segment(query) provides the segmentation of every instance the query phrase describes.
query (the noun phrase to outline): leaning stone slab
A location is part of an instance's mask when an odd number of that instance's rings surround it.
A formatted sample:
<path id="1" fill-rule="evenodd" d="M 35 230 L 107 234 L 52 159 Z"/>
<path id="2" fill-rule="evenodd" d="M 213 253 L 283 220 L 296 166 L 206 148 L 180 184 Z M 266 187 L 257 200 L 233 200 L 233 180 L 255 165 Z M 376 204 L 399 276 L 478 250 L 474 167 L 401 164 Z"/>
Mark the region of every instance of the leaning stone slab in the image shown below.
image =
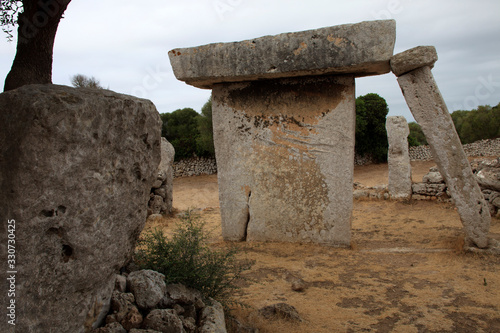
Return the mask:
<path id="1" fill-rule="evenodd" d="M 145 223 L 150 189 L 155 178 L 160 156 L 160 133 L 161 123 L 158 112 L 150 101 L 105 90 L 75 88 L 53 85 L 29 85 L 0 94 L 0 121 L 3 125 L 0 134 L 0 215 L 3 220 L 0 236 L 0 250 L 2 262 L 7 263 L 7 220 L 15 221 L 16 270 L 16 332 L 87 332 L 98 326 L 108 311 L 117 271 L 130 259 L 138 236 Z M 1 286 L 2 304 L 8 304 L 7 291 Z M 1 331 L 7 333 L 6 318 L 2 318 Z"/>
<path id="2" fill-rule="evenodd" d="M 389 177 L 389 182 L 388 187 L 391 198 L 398 199 L 407 199 L 411 198 L 412 191 L 411 168 L 408 147 L 408 140 L 409 130 L 407 122 L 405 118 L 401 116 L 397 116 L 393 117 L 387 117 L 386 126 L 389 146 L 388 155 Z"/>
<path id="3" fill-rule="evenodd" d="M 169 55 L 175 76 L 180 80 L 200 88 L 212 88 L 216 83 L 249 81 L 278 78 L 331 74 L 350 74 L 357 76 L 384 74 L 390 71 L 389 60 L 393 53 L 395 41 L 395 20 L 391 20 L 363 22 L 293 33 L 286 33 L 274 36 L 268 36 L 239 42 L 211 44 L 197 47 L 170 50 Z"/>
<path id="4" fill-rule="evenodd" d="M 422 61 L 420 67 L 398 77 L 398 82 L 408 105 L 416 121 L 420 124 L 428 142 L 433 156 L 440 172 L 444 179 L 461 219 L 466 237 L 480 248 L 488 247 L 488 234 L 491 221 L 488 206 L 474 177 L 469 163 L 446 105 L 432 74 L 430 64 L 426 61 Z M 411 53 L 406 53 L 406 56 L 396 55 L 391 61 L 391 65 L 408 60 L 412 57 Z M 433 58 L 432 51 L 430 56 L 421 58 Z"/>

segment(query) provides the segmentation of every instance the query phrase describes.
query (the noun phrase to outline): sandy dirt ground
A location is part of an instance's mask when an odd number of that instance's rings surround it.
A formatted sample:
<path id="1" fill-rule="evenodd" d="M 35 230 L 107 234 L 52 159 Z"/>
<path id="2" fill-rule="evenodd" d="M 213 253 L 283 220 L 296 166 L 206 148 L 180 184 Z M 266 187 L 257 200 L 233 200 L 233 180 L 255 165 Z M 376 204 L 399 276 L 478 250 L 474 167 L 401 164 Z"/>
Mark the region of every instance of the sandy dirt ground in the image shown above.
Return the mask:
<path id="1" fill-rule="evenodd" d="M 233 309 L 232 315 L 243 324 L 258 329 L 262 332 L 490 332 L 500 332 L 500 256 L 466 253 L 462 250 L 463 236 L 459 217 L 453 205 L 432 201 L 401 202 L 377 200 L 355 200 L 352 225 L 352 247 L 346 249 L 307 244 L 273 243 L 238 243 L 241 260 L 252 263 L 252 267 L 244 275 L 248 280 L 243 281 L 236 297 L 249 307 Z M 177 214 L 188 209 L 193 209 L 213 232 L 213 246 L 234 246 L 223 241 L 221 235 L 217 180 L 216 175 L 175 179 L 174 184 L 174 207 Z M 279 319 L 264 319 L 258 313 L 259 308 L 284 301 L 296 308 L 303 321 L 297 323 Z M 387 183 L 387 164 L 356 167 L 354 181 L 369 186 Z M 180 219 L 174 215 L 146 226 L 146 231 L 159 226 L 169 234 Z M 422 177 L 434 163 L 428 162 L 412 162 L 413 181 L 421 181 Z M 500 220 L 492 219 L 491 237 L 500 240 Z M 292 291 L 291 284 L 301 278 L 307 287 L 303 292 Z"/>

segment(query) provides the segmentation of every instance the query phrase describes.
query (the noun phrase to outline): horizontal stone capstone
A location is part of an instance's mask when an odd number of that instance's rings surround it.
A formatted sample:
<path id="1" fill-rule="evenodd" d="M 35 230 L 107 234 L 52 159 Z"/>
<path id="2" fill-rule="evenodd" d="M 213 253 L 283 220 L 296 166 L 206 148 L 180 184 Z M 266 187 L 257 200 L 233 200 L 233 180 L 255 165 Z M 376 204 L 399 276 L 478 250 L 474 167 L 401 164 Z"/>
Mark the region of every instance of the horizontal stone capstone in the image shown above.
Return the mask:
<path id="1" fill-rule="evenodd" d="M 210 44 L 196 47 L 174 49 L 169 52 L 170 61 L 176 78 L 196 87 L 210 89 L 216 83 L 249 81 L 265 79 L 331 74 L 351 74 L 355 77 L 384 74 L 390 71 L 390 59 L 393 54 L 396 32 L 394 20 L 381 20 L 342 25 L 293 33 L 285 33 L 273 36 L 267 36 L 239 42 Z"/>

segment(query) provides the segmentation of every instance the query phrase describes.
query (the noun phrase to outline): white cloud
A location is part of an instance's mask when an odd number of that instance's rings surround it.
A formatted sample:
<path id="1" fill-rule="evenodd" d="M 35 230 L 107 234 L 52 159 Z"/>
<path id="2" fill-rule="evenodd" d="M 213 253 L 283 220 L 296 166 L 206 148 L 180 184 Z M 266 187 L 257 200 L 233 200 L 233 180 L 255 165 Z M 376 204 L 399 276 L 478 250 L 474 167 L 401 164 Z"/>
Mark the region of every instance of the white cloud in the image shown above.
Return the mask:
<path id="1" fill-rule="evenodd" d="M 197 89 L 176 80 L 171 70 L 167 54 L 168 50 L 179 47 L 189 47 L 211 43 L 236 41 L 263 36 L 368 20 L 392 18 L 397 20 L 396 53 L 418 45 L 435 45 L 440 57 L 433 71 L 443 95 L 451 111 L 461 104 L 475 107 L 474 103 L 496 105 L 500 100 L 500 22 L 497 17 L 500 10 L 500 2 L 496 0 L 463 1 L 369 0 L 336 1 L 326 0 L 194 0 L 174 1 L 150 0 L 140 2 L 129 0 L 74 0 L 70 4 L 58 32 L 55 45 L 53 79 L 55 83 L 68 84 L 70 76 L 79 73 L 96 76 L 103 85 L 119 92 L 131 94 L 140 92 L 155 103 L 160 112 L 170 112 L 182 107 L 191 107 L 199 111 L 210 95 L 210 91 Z M 357 79 L 357 94 L 377 93 L 388 100 L 391 115 L 404 115 L 407 119 L 412 120 L 394 76 L 389 74 L 377 77 Z M 4 78 L 9 71 L 15 52 L 15 44 L 0 40 L 0 77 Z"/>

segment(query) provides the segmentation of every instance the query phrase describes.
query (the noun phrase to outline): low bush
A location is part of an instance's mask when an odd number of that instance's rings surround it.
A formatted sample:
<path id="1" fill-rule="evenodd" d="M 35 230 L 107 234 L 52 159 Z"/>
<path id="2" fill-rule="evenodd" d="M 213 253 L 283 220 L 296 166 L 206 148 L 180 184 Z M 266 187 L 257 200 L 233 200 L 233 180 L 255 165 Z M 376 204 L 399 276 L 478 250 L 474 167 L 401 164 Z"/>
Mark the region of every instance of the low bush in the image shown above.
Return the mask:
<path id="1" fill-rule="evenodd" d="M 209 233 L 205 231 L 205 223 L 188 213 L 177 226 L 172 238 L 168 239 L 162 231 L 157 229 L 147 232 L 139 241 L 135 254 L 135 262 L 142 269 L 149 269 L 157 271 L 165 275 L 166 284 L 178 283 L 199 290 L 207 300 L 210 297 L 218 301 L 226 308 L 233 304 L 239 304 L 233 299 L 234 291 L 238 289 L 236 281 L 242 278 L 242 272 L 249 268 L 247 265 L 240 264 L 235 257 L 239 250 L 235 247 L 220 249 L 213 249 L 208 243 Z"/>

